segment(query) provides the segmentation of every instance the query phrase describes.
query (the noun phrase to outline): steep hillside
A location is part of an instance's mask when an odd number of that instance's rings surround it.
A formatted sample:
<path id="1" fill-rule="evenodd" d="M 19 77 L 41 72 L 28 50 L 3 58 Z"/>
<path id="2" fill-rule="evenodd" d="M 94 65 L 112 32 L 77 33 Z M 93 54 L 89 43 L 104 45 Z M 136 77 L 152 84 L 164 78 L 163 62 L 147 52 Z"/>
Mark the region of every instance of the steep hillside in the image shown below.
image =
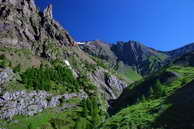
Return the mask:
<path id="1" fill-rule="evenodd" d="M 118 59 L 114 53 L 111 49 L 111 45 L 107 43 L 105 43 L 102 41 L 97 40 L 97 41 L 86 42 L 85 44 L 81 44 L 80 47 L 80 48 L 86 52 L 90 55 L 94 56 L 107 61 L 111 63 L 110 64 L 114 65 L 112 66 L 116 65 L 116 63 L 117 59 Z"/>
<path id="2" fill-rule="evenodd" d="M 130 41 L 126 43 L 124 42 L 119 42 L 116 44 L 112 45 L 111 49 L 117 56 L 119 61 L 121 61 L 125 64 L 132 67 L 133 68 L 139 73 L 142 75 L 148 75 L 148 74 L 158 70 L 162 65 L 162 61 L 163 61 L 168 57 L 166 54 L 151 48 L 147 47 L 140 43 L 134 41 Z"/>
<path id="3" fill-rule="evenodd" d="M 52 17 L 52 5 L 48 6 L 42 13 L 37 9 L 33 0 L 0 0 L 0 128 L 7 129 L 63 129 L 90 129 L 95 128 L 102 121 L 104 121 L 107 115 L 106 111 L 108 106 L 107 100 L 116 99 L 129 84 L 112 69 L 108 69 L 98 60 L 89 56 L 78 47 L 73 39 Z"/>
<path id="4" fill-rule="evenodd" d="M 193 90 L 194 70 L 193 65 L 187 62 L 192 62 L 193 58 L 193 52 L 183 56 L 178 59 L 171 65 L 162 69 L 161 71 L 150 76 L 141 81 L 131 85 L 124 91 L 120 98 L 111 102 L 111 106 L 109 110 L 110 114 L 115 114 L 104 123 L 98 128 L 106 129 L 110 129 L 114 128 L 117 129 L 130 128 L 137 129 L 135 128 L 142 129 L 151 129 L 149 128 L 158 129 L 193 129 L 193 111 L 192 109 L 194 105 L 192 100 L 193 98 L 192 94 Z"/>

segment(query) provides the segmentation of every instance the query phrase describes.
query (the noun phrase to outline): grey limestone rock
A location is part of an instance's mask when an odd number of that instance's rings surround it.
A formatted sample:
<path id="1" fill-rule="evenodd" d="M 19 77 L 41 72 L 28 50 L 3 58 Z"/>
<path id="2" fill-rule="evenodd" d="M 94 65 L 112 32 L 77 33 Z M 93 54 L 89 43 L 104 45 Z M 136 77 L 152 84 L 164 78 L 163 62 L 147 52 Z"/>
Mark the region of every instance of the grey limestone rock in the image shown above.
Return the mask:
<path id="1" fill-rule="evenodd" d="M 83 92 L 78 93 L 64 94 L 55 96 L 46 92 L 47 91 L 34 91 L 28 92 L 24 90 L 23 91 L 9 92 L 4 93 L 0 98 L 0 118 L 3 119 L 7 118 L 11 118 L 16 115 L 27 115 L 31 116 L 35 114 L 43 111 L 44 109 L 49 108 L 55 107 L 59 105 L 60 105 L 61 101 L 60 100 L 62 99 L 67 100 L 72 98 L 77 97 L 81 99 L 84 99 L 88 97 L 86 93 L 82 91 Z M 65 106 L 68 107 L 67 103 Z"/>
<path id="2" fill-rule="evenodd" d="M 124 89 L 127 87 L 127 83 L 126 83 L 123 81 L 118 79 L 116 76 L 112 75 L 108 75 L 107 71 L 105 71 L 102 69 L 98 69 L 98 70 L 91 74 L 90 73 L 90 78 L 92 82 L 94 82 L 100 92 L 106 100 L 117 99 L 115 98 L 119 97 L 123 90 Z"/>
<path id="3" fill-rule="evenodd" d="M 14 74 L 12 70 L 7 68 L 6 69 L 0 68 L 0 85 L 1 85 L 11 80 L 14 76 Z M 1 90 L 0 89 L 0 91 L 1 91 Z"/>
<path id="4" fill-rule="evenodd" d="M 50 4 L 44 11 L 44 17 L 49 17 L 47 18 L 53 19 L 52 9 L 52 5 Z"/>
<path id="5" fill-rule="evenodd" d="M 66 30 L 64 30 L 62 26 L 53 19 L 52 12 L 52 5 L 50 5 L 43 11 L 45 12 L 40 12 L 36 7 L 34 1 L 35 0 L 0 0 L 0 45 L 5 47 L 24 48 L 29 48 L 33 50 L 36 54 L 40 55 L 45 52 L 44 48 L 48 41 L 52 41 L 52 43 L 59 47 L 64 47 L 68 45 L 74 44 L 74 41 L 71 37 Z"/>

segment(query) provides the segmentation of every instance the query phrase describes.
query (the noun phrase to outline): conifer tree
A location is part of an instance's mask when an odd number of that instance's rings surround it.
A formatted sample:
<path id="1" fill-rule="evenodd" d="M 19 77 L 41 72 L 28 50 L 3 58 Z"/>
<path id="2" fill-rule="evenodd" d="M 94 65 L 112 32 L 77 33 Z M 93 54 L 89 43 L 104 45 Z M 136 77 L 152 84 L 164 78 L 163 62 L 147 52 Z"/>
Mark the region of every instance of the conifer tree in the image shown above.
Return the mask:
<path id="1" fill-rule="evenodd" d="M 152 87 L 150 87 L 149 92 L 150 93 L 148 93 L 150 98 L 152 98 L 154 94 L 154 91 Z"/>
<path id="2" fill-rule="evenodd" d="M 161 97 L 165 95 L 165 90 L 164 92 L 163 86 L 159 80 L 156 80 L 154 87 L 153 91 L 154 89 L 154 97 L 159 98 L 157 97 Z"/>

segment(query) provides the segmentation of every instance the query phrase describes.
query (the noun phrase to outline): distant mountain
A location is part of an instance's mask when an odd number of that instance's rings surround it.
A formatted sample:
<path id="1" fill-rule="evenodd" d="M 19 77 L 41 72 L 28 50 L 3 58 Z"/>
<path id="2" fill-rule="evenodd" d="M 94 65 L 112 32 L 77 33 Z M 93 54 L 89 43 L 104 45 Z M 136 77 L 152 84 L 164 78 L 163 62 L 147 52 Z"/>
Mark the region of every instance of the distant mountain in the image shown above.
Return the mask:
<path id="1" fill-rule="evenodd" d="M 131 69 L 139 74 L 143 76 L 147 76 L 151 73 L 155 72 L 161 68 L 161 67 L 170 63 L 177 58 L 187 53 L 194 51 L 194 43 L 185 46 L 181 48 L 166 52 L 164 51 L 160 51 L 146 46 L 142 44 L 135 41 L 122 42 L 122 41 L 118 42 L 115 44 L 109 44 L 102 41 L 90 41 L 92 42 L 87 42 L 84 44 L 80 45 L 81 49 L 90 55 L 100 58 L 109 62 L 114 69 L 123 74 L 125 74 L 126 69 L 129 72 L 127 69 Z"/>
<path id="2" fill-rule="evenodd" d="M 194 43 L 190 43 L 192 44 L 189 44 L 180 48 L 170 51 L 166 52 L 169 56 L 174 57 L 179 57 L 183 55 L 191 52 L 194 51 Z"/>
<path id="3" fill-rule="evenodd" d="M 159 69 L 162 65 L 163 61 L 168 58 L 168 56 L 165 52 L 158 51 L 152 48 L 147 47 L 144 45 L 135 41 L 123 42 L 118 42 L 115 44 L 108 44 L 101 41 L 93 41 L 87 43 L 83 45 L 81 45 L 82 50 L 83 50 L 87 53 L 93 56 L 95 56 L 107 61 L 111 63 L 114 68 L 122 73 L 126 71 L 126 69 L 131 69 L 144 76 Z"/>
<path id="4" fill-rule="evenodd" d="M 130 66 L 143 76 L 155 71 L 162 66 L 162 61 L 164 61 L 168 56 L 164 53 L 160 51 L 158 51 L 152 48 L 147 47 L 144 45 L 135 41 L 130 41 L 126 43 L 124 42 L 119 42 L 111 46 L 111 50 L 113 51 L 118 58 L 119 61 L 121 61 L 126 65 Z"/>

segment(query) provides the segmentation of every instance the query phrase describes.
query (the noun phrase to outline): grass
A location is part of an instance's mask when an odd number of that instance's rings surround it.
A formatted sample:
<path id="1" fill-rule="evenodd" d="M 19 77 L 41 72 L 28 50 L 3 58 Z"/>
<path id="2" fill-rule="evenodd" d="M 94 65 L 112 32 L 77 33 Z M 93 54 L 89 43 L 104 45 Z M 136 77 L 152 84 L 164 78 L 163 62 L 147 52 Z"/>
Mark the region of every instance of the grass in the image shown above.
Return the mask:
<path id="1" fill-rule="evenodd" d="M 143 77 L 139 74 L 129 66 L 123 65 L 125 64 L 120 63 L 118 67 L 118 70 L 117 70 L 120 76 L 122 76 L 122 77 L 126 79 L 124 80 L 128 80 L 137 81 L 141 79 Z"/>
<path id="2" fill-rule="evenodd" d="M 42 58 L 38 57 L 34 55 L 33 54 L 29 49 L 24 49 L 8 48 L 0 48 L 0 56 L 3 57 L 4 57 L 4 61 L 7 61 L 3 63 L 5 64 L 5 65 L 9 67 L 14 68 L 19 65 L 23 68 L 20 70 L 25 71 L 27 68 L 32 67 L 39 67 L 42 62 L 47 63 L 47 61 Z M 9 62 L 9 64 L 8 66 L 6 62 Z M 0 59 L 0 65 L 2 61 Z"/>
<path id="3" fill-rule="evenodd" d="M 117 114 L 108 119 L 102 126 L 100 129 L 149 129 L 153 121 L 154 123 L 155 118 L 160 115 L 160 113 L 170 106 L 171 105 L 161 105 L 162 102 L 163 104 L 163 99 L 157 99 L 159 100 L 141 102 L 141 103 L 134 105 L 122 110 Z M 159 109 L 161 110 L 158 110 Z"/>
<path id="4" fill-rule="evenodd" d="M 56 119 L 65 120 L 63 121 L 69 123 L 64 126 L 64 129 L 66 128 L 67 129 L 71 128 L 76 123 L 71 119 L 77 119 L 78 115 L 77 116 L 76 112 L 82 110 L 78 108 L 76 109 L 67 110 L 64 112 L 59 112 L 53 109 L 48 109 L 43 112 L 40 113 L 34 116 L 29 117 L 27 116 L 18 116 L 14 117 L 12 121 L 16 121 L 14 122 L 4 122 L 5 125 L 3 127 L 10 129 L 43 129 L 43 127 L 50 127 L 52 129 L 51 122 L 52 119 Z"/>
<path id="5" fill-rule="evenodd" d="M 140 75 L 136 72 L 130 68 L 129 68 L 125 70 L 122 70 L 124 71 L 120 73 L 122 77 L 123 76 L 125 78 L 135 81 L 137 81 L 141 79 L 142 78 L 141 75 Z"/>
<path id="6" fill-rule="evenodd" d="M 162 86 L 166 93 L 166 95 L 158 98 L 148 97 L 143 98 L 145 99 L 141 99 L 136 103 L 132 104 L 132 105 L 122 109 L 118 113 L 111 117 L 100 126 L 98 127 L 101 129 L 157 129 L 170 128 L 181 129 L 175 125 L 177 124 L 172 122 L 178 121 L 182 121 L 180 120 L 185 118 L 183 117 L 182 117 L 181 113 L 185 112 L 191 112 L 193 111 L 189 108 L 189 103 L 187 106 L 175 105 L 171 102 L 169 101 L 169 97 L 176 95 L 177 90 L 178 90 L 187 84 L 194 80 L 194 67 L 169 66 L 165 71 L 168 71 L 175 72 L 180 75 L 180 77 L 170 82 L 166 83 Z M 144 81 L 142 81 L 132 88 L 132 89 L 144 83 Z M 188 127 L 188 129 L 189 129 L 191 123 L 188 122 L 187 125 L 181 124 Z M 173 117 L 176 116 L 181 116 L 181 118 L 179 117 Z M 192 107 L 192 103 L 190 103 L 191 108 Z M 130 101 L 130 97 L 127 101 L 129 101 Z M 157 75 L 161 75 L 159 74 L 154 74 Z M 154 76 L 155 75 L 151 76 L 153 78 Z M 150 79 L 149 77 L 148 80 Z M 189 115 L 188 113 L 186 114 Z M 162 124 L 159 123 L 161 122 Z"/>

